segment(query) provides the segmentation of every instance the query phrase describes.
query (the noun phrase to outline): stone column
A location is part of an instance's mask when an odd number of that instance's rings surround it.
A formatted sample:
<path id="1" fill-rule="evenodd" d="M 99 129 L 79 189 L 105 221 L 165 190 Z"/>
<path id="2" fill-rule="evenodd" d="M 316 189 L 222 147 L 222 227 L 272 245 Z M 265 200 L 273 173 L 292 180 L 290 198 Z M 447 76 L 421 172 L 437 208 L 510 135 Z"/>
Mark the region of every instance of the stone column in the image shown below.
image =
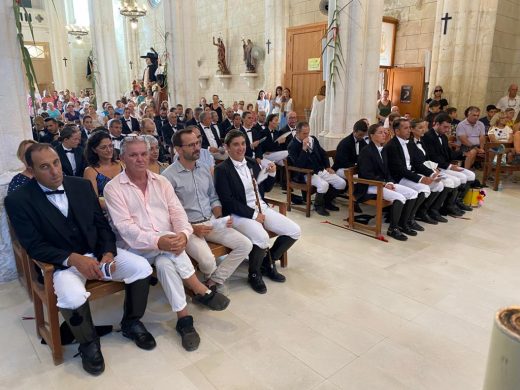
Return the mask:
<path id="1" fill-rule="evenodd" d="M 96 80 L 95 91 L 96 89 L 96 100 L 99 108 L 103 101 L 108 101 L 113 104 L 120 96 L 123 91 L 120 90 L 119 74 L 121 70 L 117 53 L 116 39 L 115 34 L 112 1 L 100 0 L 89 0 L 90 24 L 90 32 L 93 46 L 94 60 L 95 64 L 94 69 Z"/>
<path id="2" fill-rule="evenodd" d="M 169 33 L 167 44 L 167 49 L 169 53 L 168 80 L 168 90 L 172 105 L 179 103 L 184 104 L 185 108 L 198 102 L 199 87 L 198 82 L 198 67 L 196 61 L 196 18 L 196 9 L 191 1 L 187 0 L 181 0 L 177 1 L 164 1 L 165 31 Z"/>
<path id="3" fill-rule="evenodd" d="M 23 74 L 20 50 L 18 42 L 14 15 L 11 1 L 0 2 L 0 51 L 0 68 L 4 76 L 0 90 L 0 105 L 4 111 L 0 118 L 0 136 L 2 140 L 0 147 L 0 267 L 0 283 L 16 278 L 16 269 L 3 201 L 6 194 L 7 185 L 16 171 L 21 169 L 22 165 L 16 157 L 16 151 L 21 140 L 32 138 L 29 115 L 27 104 L 27 90 Z"/>
<path id="4" fill-rule="evenodd" d="M 468 105 L 476 105 L 484 110 L 486 104 L 485 100 L 489 75 L 498 0 L 461 0 L 457 1 L 443 0 L 438 0 L 437 7 L 430 76 L 429 81 L 430 91 L 436 85 L 443 86 L 444 94 L 448 99 L 450 106 L 458 107 L 460 114 Z M 446 34 L 444 34 L 444 23 L 442 19 L 447 12 L 452 19 L 448 21 Z"/>
<path id="5" fill-rule="evenodd" d="M 54 87 L 57 91 L 67 89 L 73 90 L 72 79 L 73 69 L 71 65 L 71 54 L 69 48 L 67 31 L 65 27 L 68 24 L 65 12 L 65 5 L 64 0 L 54 0 L 54 5 L 49 1 L 43 2 L 46 13 L 49 19 L 48 25 L 50 34 L 49 39 L 49 46 L 51 57 L 52 70 L 54 83 Z M 30 41 L 31 37 L 25 35 L 25 41 Z M 62 58 L 68 58 L 66 67 Z"/>
<path id="6" fill-rule="evenodd" d="M 383 0 L 364 0 L 351 2 L 347 0 L 332 0 L 329 4 L 329 25 L 331 21 L 334 9 L 343 9 L 338 16 L 338 32 L 342 49 L 343 67 L 339 63 L 335 67 L 334 84 L 328 75 L 327 84 L 324 135 L 323 141 L 326 149 L 334 149 L 340 139 L 352 131 L 353 124 L 361 118 L 368 118 L 370 122 L 375 121 L 378 82 L 380 41 L 383 11 Z M 334 49 L 330 47 L 327 51 L 327 62 L 324 66 L 328 69 L 330 62 L 334 57 Z"/>
<path id="7" fill-rule="evenodd" d="M 285 68 L 286 58 L 285 54 L 286 50 L 286 30 L 289 24 L 289 11 L 288 13 L 289 4 L 287 0 L 264 0 L 265 17 L 264 28 L 265 33 L 263 45 L 259 45 L 265 48 L 264 73 L 264 89 L 270 91 L 274 94 L 276 86 L 283 84 L 283 75 Z M 267 47 L 264 43 L 268 40 L 271 42 L 269 55 L 267 52 Z"/>

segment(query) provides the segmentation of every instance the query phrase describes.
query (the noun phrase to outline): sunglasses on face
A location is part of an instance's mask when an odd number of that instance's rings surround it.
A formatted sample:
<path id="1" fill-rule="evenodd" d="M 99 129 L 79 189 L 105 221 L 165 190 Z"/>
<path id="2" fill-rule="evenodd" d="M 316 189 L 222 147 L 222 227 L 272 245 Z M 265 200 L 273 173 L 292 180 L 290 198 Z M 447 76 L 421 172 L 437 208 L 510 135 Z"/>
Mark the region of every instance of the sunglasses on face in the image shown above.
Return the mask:
<path id="1" fill-rule="evenodd" d="M 441 89 L 436 89 L 438 90 L 434 90 L 434 92 L 443 92 L 443 90 Z"/>

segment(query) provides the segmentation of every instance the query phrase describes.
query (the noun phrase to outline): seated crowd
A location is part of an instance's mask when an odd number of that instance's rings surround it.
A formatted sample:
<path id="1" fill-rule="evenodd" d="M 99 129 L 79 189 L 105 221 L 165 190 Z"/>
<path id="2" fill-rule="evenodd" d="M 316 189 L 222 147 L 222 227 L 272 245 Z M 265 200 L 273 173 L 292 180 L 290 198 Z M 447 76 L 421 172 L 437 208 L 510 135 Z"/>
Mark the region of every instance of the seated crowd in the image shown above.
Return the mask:
<path id="1" fill-rule="evenodd" d="M 267 293 L 263 275 L 275 282 L 285 282 L 285 277 L 277 271 L 276 262 L 301 236 L 299 225 L 266 204 L 264 194 L 272 189 L 277 179 L 277 169 L 287 160 L 291 165 L 312 170 L 311 183 L 316 189 L 314 204 L 317 213 L 324 216 L 338 209 L 333 200 L 347 188 L 345 169 L 357 166 L 359 178 L 384 182 L 383 198 L 391 203 L 388 214 L 388 235 L 402 242 L 424 230 L 418 221 L 430 224 L 447 223 L 447 216 L 459 217 L 471 210 L 462 200 L 476 178 L 470 168 L 483 147 L 484 136 L 500 142 L 515 142 L 516 154 L 510 157 L 516 162 L 520 157 L 520 131 L 513 132 L 509 114 L 488 105 L 486 117 L 479 119 L 480 109 L 469 106 L 465 111 L 466 118 L 453 128 L 454 111 L 434 97 L 425 120 L 402 117 L 386 98 L 380 103 L 379 123 L 370 125 L 366 118 L 354 123 L 353 132 L 338 144 L 333 165 L 316 137 L 310 135 L 309 123 L 297 121 L 289 91 L 278 87 L 275 99 L 269 100 L 261 90 L 255 107 L 245 111 L 243 101 L 225 109 L 216 94 L 209 106 L 203 98 L 199 107 L 184 109 L 182 103 L 170 108 L 162 101 L 156 116 L 153 100 L 141 102 L 138 113 L 133 99 L 118 99 L 115 110 L 109 103 L 103 103 L 103 112 L 99 114 L 82 92 L 78 99 L 65 102 L 65 113 L 55 106 L 51 95 L 44 98 L 47 110 L 34 117 L 34 140 L 22 141 L 16 154 L 26 168 L 11 181 L 5 204 L 17 238 L 31 257 L 55 266 L 54 285 L 58 307 L 77 341 L 84 369 L 91 374 L 100 374 L 104 369 L 104 361 L 90 311 L 85 280 L 112 280 L 125 282 L 124 314 L 121 323 L 122 334 L 143 349 L 153 349 L 157 344 L 140 319 L 145 313 L 153 265 L 169 303 L 178 318 L 176 327 L 185 350 L 197 350 L 200 339 L 187 308 L 185 288 L 193 295 L 193 301 L 215 311 L 225 310 L 230 303 L 224 284 L 244 259 L 248 258 L 248 282 L 255 293 Z M 360 203 L 376 194 L 376 186 L 357 184 L 354 190 L 356 201 Z M 231 251 L 216 261 L 208 243 L 222 244 Z M 460 144 L 454 151 L 449 137 L 454 131 Z M 283 188 L 288 179 L 280 169 L 278 177 Z M 453 159 L 464 159 L 464 168 L 452 163 Z M 271 246 L 268 233 L 278 236 Z M 301 202 L 301 197 L 293 194 L 293 202 Z M 200 272 L 198 276 L 190 257 Z M 291 179 L 306 180 L 304 176 Z"/>

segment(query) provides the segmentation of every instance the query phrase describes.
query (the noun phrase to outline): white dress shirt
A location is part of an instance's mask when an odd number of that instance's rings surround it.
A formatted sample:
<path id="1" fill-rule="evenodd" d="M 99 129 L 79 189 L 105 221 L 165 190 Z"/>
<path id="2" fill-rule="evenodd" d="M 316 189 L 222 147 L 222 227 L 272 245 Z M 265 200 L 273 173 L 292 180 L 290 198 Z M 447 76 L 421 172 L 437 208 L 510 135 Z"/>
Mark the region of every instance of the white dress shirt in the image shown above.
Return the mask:
<path id="1" fill-rule="evenodd" d="M 216 140 L 210 127 L 203 126 L 203 129 L 206 136 L 208 140 L 210 147 L 218 148 L 218 144 Z"/>
<path id="2" fill-rule="evenodd" d="M 62 146 L 69 161 L 71 165 L 73 172 L 74 176 L 76 174 L 76 170 L 77 166 L 75 159 L 75 157 L 72 149 L 69 149 L 65 148 L 62 144 Z M 71 152 L 73 153 L 70 153 Z"/>
<path id="3" fill-rule="evenodd" d="M 408 150 L 407 145 L 409 141 L 407 140 L 403 140 L 402 138 L 398 137 L 396 138 L 398 139 L 404 154 L 406 163 L 406 166 L 408 170 L 411 170 L 411 162 L 410 155 Z"/>

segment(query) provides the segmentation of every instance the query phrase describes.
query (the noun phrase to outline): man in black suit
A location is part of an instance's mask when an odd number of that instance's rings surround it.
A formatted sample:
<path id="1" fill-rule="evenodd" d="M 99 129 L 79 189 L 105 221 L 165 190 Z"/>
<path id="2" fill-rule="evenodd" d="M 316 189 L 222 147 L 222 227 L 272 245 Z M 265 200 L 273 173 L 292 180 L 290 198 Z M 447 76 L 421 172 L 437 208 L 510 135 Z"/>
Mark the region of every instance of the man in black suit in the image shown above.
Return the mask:
<path id="1" fill-rule="evenodd" d="M 226 110 L 226 118 L 221 122 L 219 126 L 220 128 L 220 134 L 221 138 L 225 138 L 225 136 L 230 129 L 234 127 L 233 119 L 234 115 L 233 110 L 230 106 Z M 240 126 L 239 124 L 238 129 Z"/>
<path id="2" fill-rule="evenodd" d="M 460 216 L 465 211 L 472 211 L 471 207 L 464 205 L 463 200 L 475 178 L 474 172 L 451 163 L 451 161 L 460 156 L 451 150 L 446 134 L 451 131 L 451 117 L 445 113 L 440 113 L 435 117 L 433 126 L 423 137 L 424 146 L 429 159 L 438 164 L 440 171 L 456 182 L 458 189 L 456 199 L 449 209 L 444 210 L 449 214 L 455 216 Z"/>
<path id="3" fill-rule="evenodd" d="M 81 141 L 81 136 L 80 131 L 76 126 L 70 125 L 66 125 L 60 134 L 60 139 L 61 143 L 55 147 L 55 149 L 59 156 L 62 167 L 63 173 L 68 176 L 72 176 L 83 177 L 83 173 L 86 166 L 84 155 L 84 150 L 79 145 Z"/>
<path id="4" fill-rule="evenodd" d="M 200 126 L 200 115 L 204 110 L 200 107 L 196 107 L 193 111 L 193 118 L 190 120 L 186 122 L 186 127 L 190 125 Z"/>
<path id="5" fill-rule="evenodd" d="M 285 277 L 277 272 L 274 262 L 280 259 L 285 252 L 297 241 L 301 234 L 301 229 L 296 223 L 272 209 L 262 199 L 264 192 L 270 191 L 274 184 L 276 172 L 276 166 L 271 163 L 267 168 L 263 168 L 252 159 L 245 156 L 246 150 L 246 136 L 240 130 L 232 130 L 226 135 L 225 144 L 230 157 L 215 168 L 215 187 L 222 205 L 223 215 L 231 215 L 234 228 L 249 238 L 254 245 L 249 255 L 249 275 L 248 280 L 253 290 L 263 295 L 267 290 L 262 277 L 262 272 L 275 282 L 285 282 Z M 276 233 L 278 237 L 269 250 L 269 236 L 266 230 Z M 258 190 L 255 196 L 255 186 Z"/>
<path id="6" fill-rule="evenodd" d="M 81 139 L 81 147 L 85 149 L 88 139 L 94 130 L 95 129 L 92 118 L 90 115 L 85 115 L 82 120 Z"/>
<path id="7" fill-rule="evenodd" d="M 182 104 L 177 104 L 175 108 L 171 107 L 170 112 L 174 112 L 176 114 L 177 118 L 177 124 L 185 126 L 184 109 Z"/>
<path id="8" fill-rule="evenodd" d="M 25 158 L 28 167 L 34 178 L 26 185 L 6 197 L 5 204 L 12 225 L 20 242 L 30 257 L 55 266 L 55 272 L 53 278 L 54 290 L 57 296 L 57 305 L 77 341 L 84 369 L 95 376 L 104 372 L 104 361 L 100 348 L 100 343 L 93 324 L 85 284 L 85 280 L 102 280 L 110 279 L 125 282 L 125 298 L 123 318 L 121 324 L 123 336 L 134 340 L 138 347 L 149 350 L 155 347 L 155 340 L 140 321 L 145 312 L 149 287 L 149 280 L 152 270 L 146 259 L 116 247 L 114 235 L 102 211 L 97 197 L 89 181 L 79 178 L 63 176 L 59 157 L 49 144 L 35 144 L 26 149 Z"/>
<path id="9" fill-rule="evenodd" d="M 309 135 L 310 129 L 308 122 L 299 122 L 296 127 L 296 134 L 289 145 L 288 150 L 290 159 L 296 167 L 303 168 L 312 169 L 314 173 L 311 178 L 311 184 L 316 187 L 315 205 L 315 209 L 318 214 L 325 216 L 329 215 L 327 210 L 336 211 L 340 209 L 332 203 L 333 200 L 338 193 L 346 188 L 346 181 L 337 175 L 330 167 L 330 163 L 325 151 L 320 145 L 316 137 Z"/>
<path id="10" fill-rule="evenodd" d="M 413 151 L 412 147 L 415 147 L 414 142 L 409 140 L 411 131 L 411 126 L 409 121 L 404 118 L 398 118 L 393 121 L 392 125 L 395 136 L 384 146 L 387 152 L 389 169 L 392 176 L 398 184 L 414 189 L 418 194 L 407 224 L 403 228 L 403 232 L 407 234 L 412 233 L 405 230 L 424 231 L 424 228 L 415 221 L 415 215 L 426 199 L 430 197 L 432 192 L 441 192 L 444 188 L 437 173 L 426 167 Z"/>
<path id="11" fill-rule="evenodd" d="M 160 130 L 165 125 L 168 123 L 168 111 L 166 108 L 162 107 L 161 106 L 159 115 L 158 115 L 154 117 L 154 121 L 156 126 L 156 129 Z"/>
<path id="12" fill-rule="evenodd" d="M 257 114 L 257 118 L 256 122 L 253 126 L 253 127 L 258 133 L 262 133 L 266 128 L 266 112 L 264 111 L 259 111 Z"/>
<path id="13" fill-rule="evenodd" d="M 116 156 L 119 156 L 121 143 L 125 136 L 122 133 L 122 124 L 121 120 L 117 119 L 112 119 L 107 122 L 109 134 L 114 148 L 114 152 L 116 153 Z"/>
<path id="14" fill-rule="evenodd" d="M 287 125 L 275 133 L 275 140 L 282 137 L 279 142 L 283 150 L 287 150 L 289 144 L 295 135 L 296 133 L 297 116 L 296 112 L 292 111 L 287 114 Z M 289 132 L 289 134 L 283 137 L 282 136 Z"/>
<path id="15" fill-rule="evenodd" d="M 172 137 L 174 133 L 178 130 L 184 127 L 178 123 L 177 116 L 175 112 L 170 112 L 168 115 L 168 122 L 160 130 L 160 135 L 162 138 L 164 144 L 170 147 L 172 146 Z"/>
<path id="16" fill-rule="evenodd" d="M 202 140 L 202 148 L 208 149 L 212 156 L 217 160 L 224 160 L 227 158 L 227 154 L 224 149 L 218 133 L 215 128 L 211 127 L 211 114 L 208 110 L 208 112 L 202 112 L 199 117 L 200 119 L 200 125 L 198 126 L 201 132 Z"/>
<path id="17" fill-rule="evenodd" d="M 246 156 L 251 158 L 255 158 L 255 152 L 258 146 L 260 141 L 259 141 L 262 136 L 261 132 L 254 128 L 254 121 L 252 113 L 248 111 L 243 111 L 242 116 L 242 125 L 240 129 L 246 137 L 245 139 L 246 143 Z"/>
<path id="18" fill-rule="evenodd" d="M 43 135 L 39 137 L 39 143 L 48 143 L 54 146 L 58 145 L 59 131 L 59 125 L 57 120 L 49 117 L 44 119 L 45 125 L 45 130 Z"/>
<path id="19" fill-rule="evenodd" d="M 131 110 L 129 107 L 125 107 L 123 117 L 121 118 L 122 126 L 122 133 L 125 134 L 130 134 L 133 132 L 139 132 L 140 130 L 139 122 L 135 117 L 131 116 Z"/>
<path id="20" fill-rule="evenodd" d="M 357 165 L 359 153 L 367 144 L 364 138 L 367 134 L 368 128 L 367 122 L 362 119 L 357 121 L 354 125 L 352 133 L 340 141 L 336 150 L 336 154 L 332 168 L 336 173 L 337 175 L 346 180 L 346 176 L 344 172 L 344 168 L 349 168 Z"/>

